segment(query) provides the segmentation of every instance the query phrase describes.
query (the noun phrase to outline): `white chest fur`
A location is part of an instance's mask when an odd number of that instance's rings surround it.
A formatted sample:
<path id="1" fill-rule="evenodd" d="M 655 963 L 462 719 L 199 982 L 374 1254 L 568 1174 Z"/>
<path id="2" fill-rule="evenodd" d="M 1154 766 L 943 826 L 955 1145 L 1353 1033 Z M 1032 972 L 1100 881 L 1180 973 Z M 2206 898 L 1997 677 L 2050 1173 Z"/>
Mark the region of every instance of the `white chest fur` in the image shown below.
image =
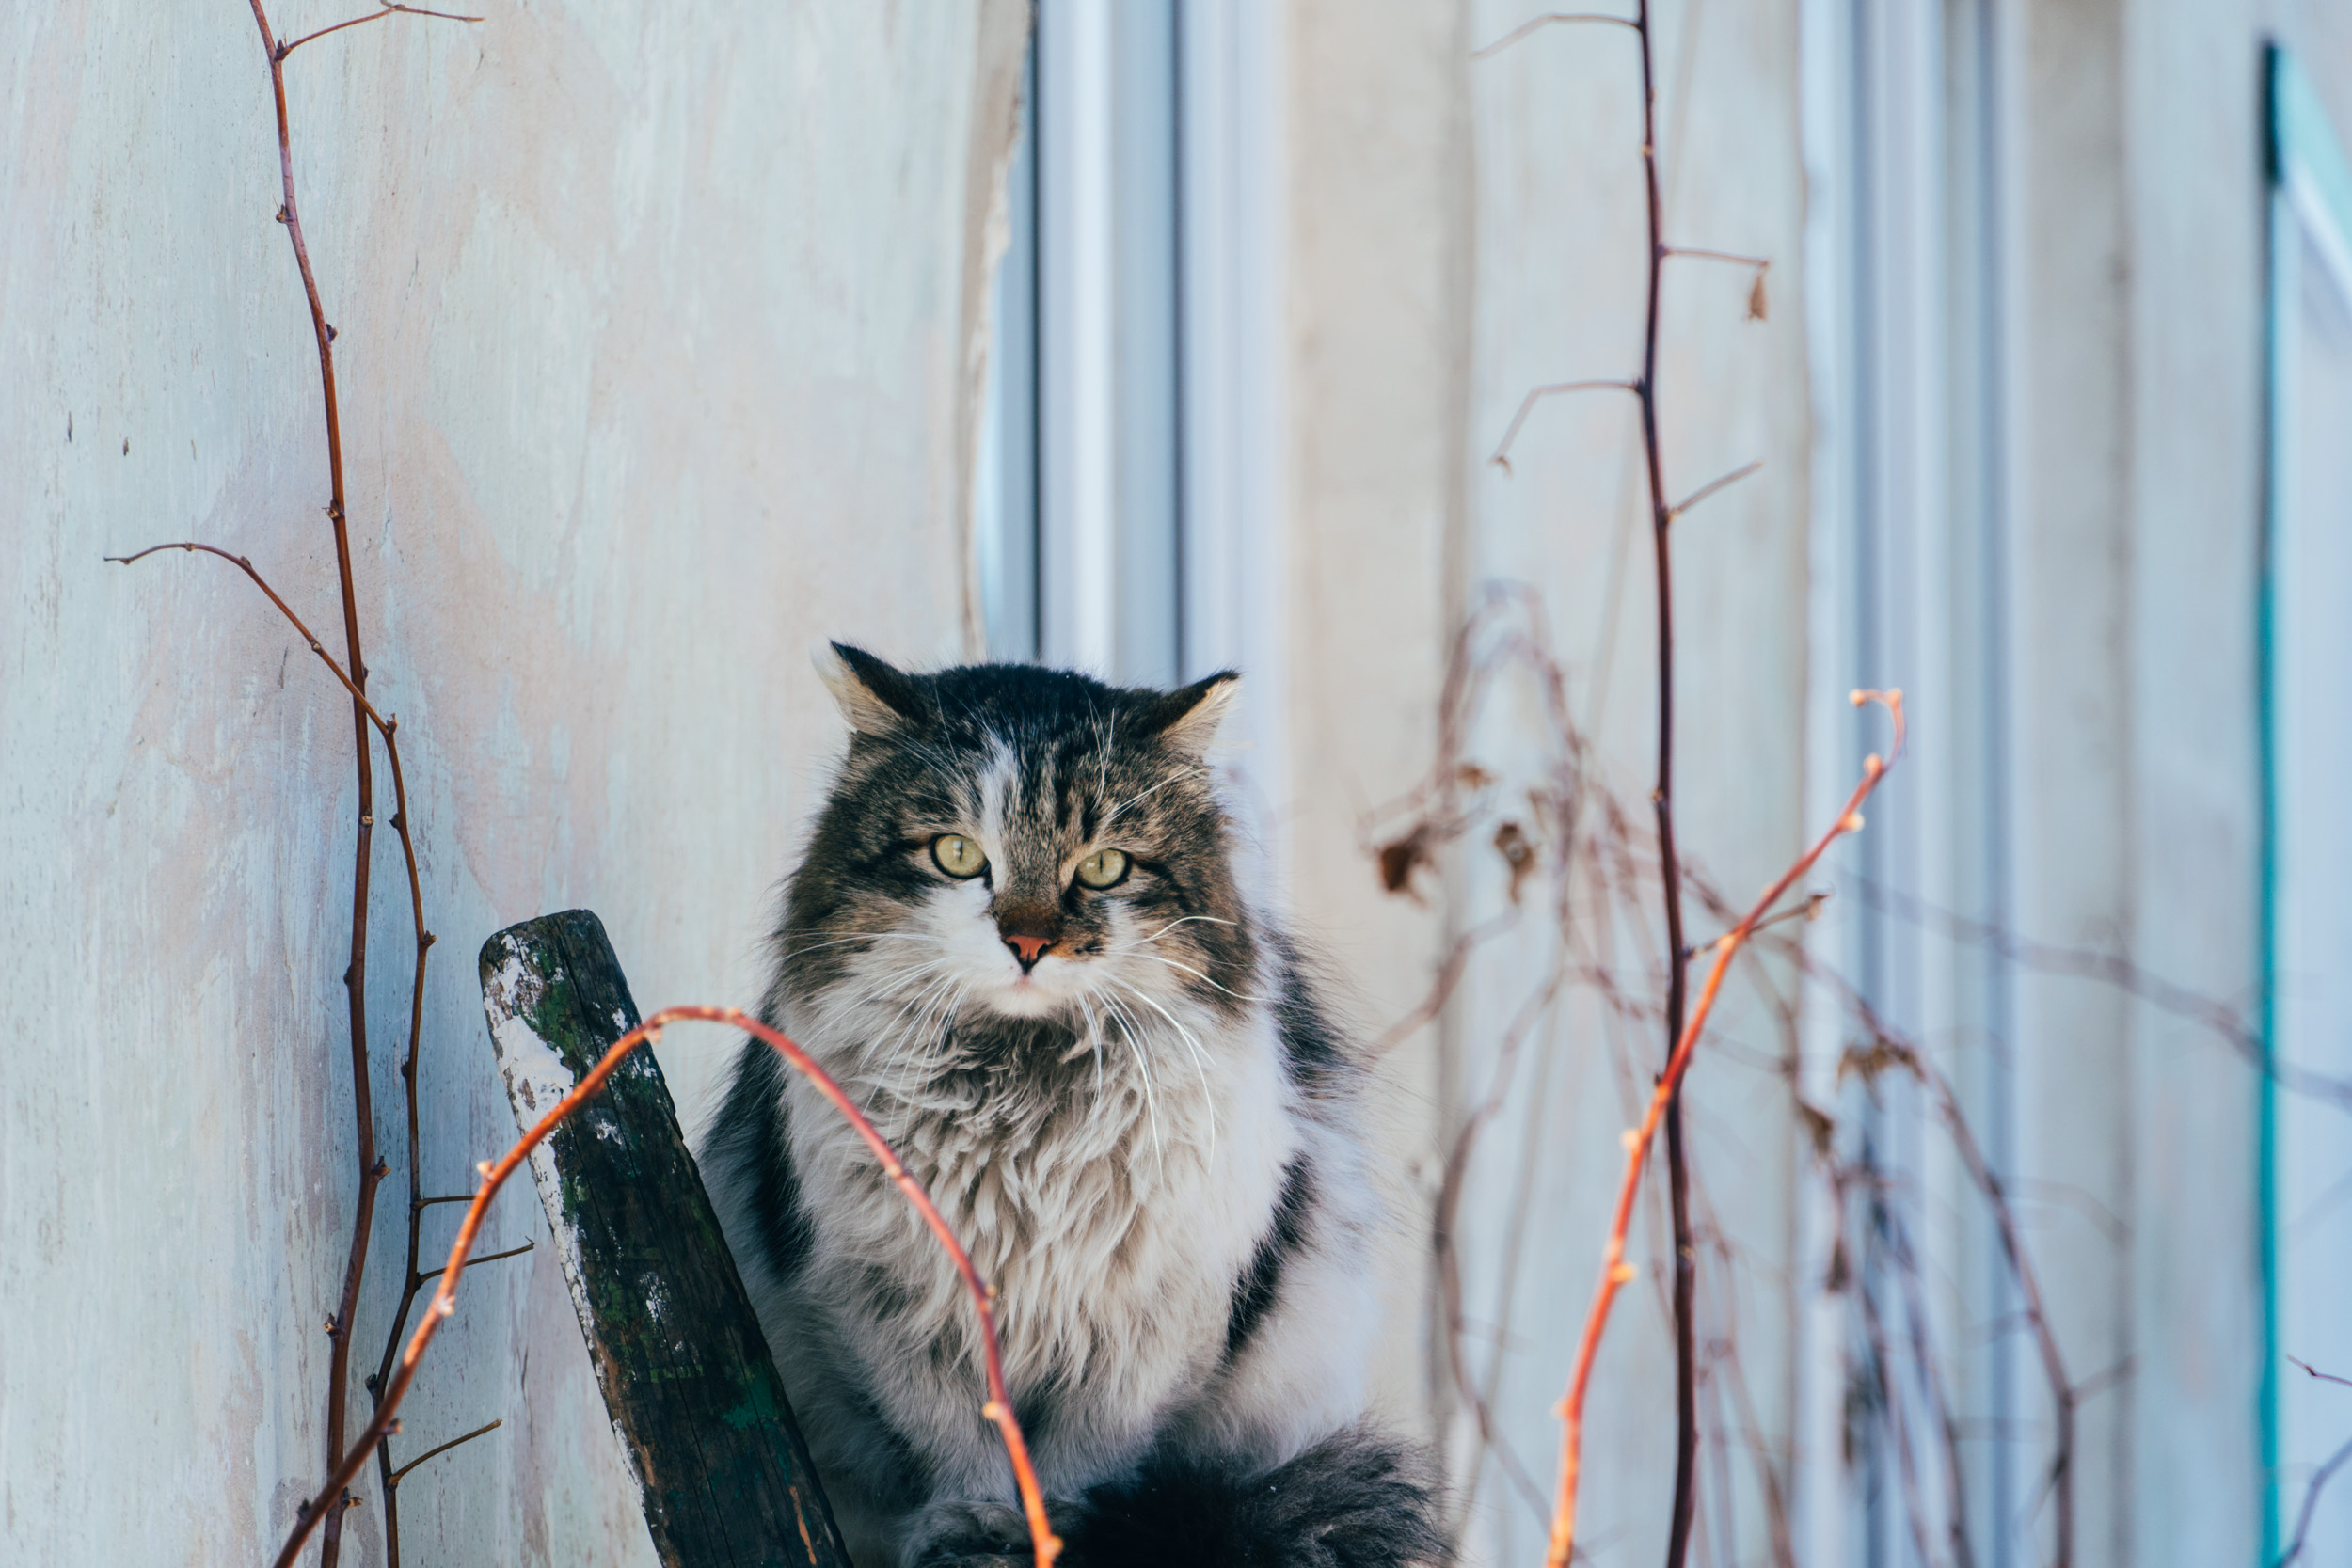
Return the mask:
<path id="1" fill-rule="evenodd" d="M 1164 1416 L 1213 1374 L 1224 1347 L 1234 1286 L 1270 1224 L 1285 1168 L 1302 1137 L 1271 1019 L 1254 1006 L 1237 1026 L 1179 1001 L 1163 1026 L 1103 1032 L 1099 1079 L 1090 1068 L 1058 1097 L 994 1093 L 974 1073 L 917 1085 L 849 1071 L 848 1084 L 994 1287 L 1005 1371 L 1048 1487 L 1081 1487 L 1131 1461 Z M 974 1314 L 948 1260 L 865 1147 L 802 1085 L 790 1107 L 794 1157 L 815 1235 L 800 1300 L 830 1318 L 834 1344 L 853 1356 L 882 1413 L 942 1481 L 992 1491 L 1004 1468 L 1000 1447 L 978 1412 L 985 1398 Z M 851 1067 L 858 1053 L 846 1038 L 830 1056 Z"/>

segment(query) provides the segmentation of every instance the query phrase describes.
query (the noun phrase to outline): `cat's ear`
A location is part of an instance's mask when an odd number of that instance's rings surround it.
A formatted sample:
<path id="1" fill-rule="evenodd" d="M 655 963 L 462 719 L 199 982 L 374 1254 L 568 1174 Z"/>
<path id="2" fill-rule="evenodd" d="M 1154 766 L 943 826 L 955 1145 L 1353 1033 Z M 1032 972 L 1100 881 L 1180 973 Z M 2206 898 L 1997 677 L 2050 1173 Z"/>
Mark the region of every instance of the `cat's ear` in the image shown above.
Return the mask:
<path id="1" fill-rule="evenodd" d="M 1237 672 L 1223 671 L 1156 699 L 1144 715 L 1142 726 L 1147 734 L 1155 735 L 1175 749 L 1197 758 L 1205 753 L 1241 686 Z"/>
<path id="2" fill-rule="evenodd" d="M 901 671 L 856 647 L 836 641 L 814 651 L 818 670 L 853 730 L 879 737 L 925 721 L 924 699 L 913 680 Z"/>

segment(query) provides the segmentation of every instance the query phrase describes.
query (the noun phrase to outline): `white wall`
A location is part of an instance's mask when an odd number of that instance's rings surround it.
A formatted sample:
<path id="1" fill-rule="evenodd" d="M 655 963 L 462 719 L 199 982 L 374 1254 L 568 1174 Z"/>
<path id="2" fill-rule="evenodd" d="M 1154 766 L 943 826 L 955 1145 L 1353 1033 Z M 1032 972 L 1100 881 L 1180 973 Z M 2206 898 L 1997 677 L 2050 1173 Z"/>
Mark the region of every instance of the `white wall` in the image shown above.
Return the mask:
<path id="1" fill-rule="evenodd" d="M 1413 898 L 1383 895 L 1367 847 L 1365 816 L 1414 785 L 1432 764 L 1449 640 L 1490 582 L 1537 588 L 1599 771 L 1646 826 L 1655 715 L 1651 561 L 1635 421 L 1622 393 L 1547 403 L 1519 439 L 1513 478 L 1485 462 L 1528 387 L 1638 371 L 1644 248 L 1637 55 L 1622 28 L 1557 26 L 1482 63 L 1470 54 L 1539 9 L 1499 3 L 1297 4 L 1289 7 L 1289 112 L 1290 879 L 1298 924 L 1335 959 L 1367 1037 L 1385 1031 L 1427 994 L 1452 940 L 1509 906 L 1488 821 Z M 1678 496 L 1757 456 L 1768 469 L 1681 523 L 1683 846 L 1733 891 L 1756 887 L 1796 849 L 1804 773 L 1808 439 L 1794 5 L 1661 8 L 1660 66 L 1670 239 L 1772 257 L 1771 320 L 1746 322 L 1747 270 L 1680 262 L 1671 276 L 1661 379 L 1671 484 Z M 1587 995 L 1522 1054 L 1508 1110 L 1482 1137 L 1465 1211 L 1471 1366 L 1494 1373 L 1503 1432 L 1549 1497 L 1572 1339 L 1595 1277 L 1628 1115 L 1619 1051 L 1662 1054 L 1653 1030 L 1620 1038 Z M 1431 1205 L 1463 1113 L 1486 1093 L 1499 1038 L 1544 967 L 1541 917 L 1477 960 L 1441 1020 L 1396 1042 L 1384 1062 L 1403 1235 L 1390 1275 L 1392 1332 L 1377 1372 L 1391 1403 L 1447 1446 L 1465 1501 L 1470 1423 L 1448 1373 L 1429 1261 Z M 1761 1262 L 1746 1282 L 1744 1363 L 1753 1399 L 1775 1436 L 1789 1421 L 1788 1292 L 1771 1271 L 1788 1253 L 1795 1148 L 1784 1097 L 1768 1070 L 1711 1058 L 1693 1095 L 1709 1140 L 1699 1165 L 1726 1229 Z M 1661 1548 L 1671 1465 L 1671 1348 L 1647 1278 L 1622 1305 L 1595 1401 L 1582 1544 L 1629 1561 Z M 1544 1522 L 1490 1464 L 1470 1500 L 1468 1561 L 1511 1561 L 1540 1552 Z M 1507 800 L 1534 780 L 1531 692 L 1500 696 L 1471 743 Z M 1732 1033 L 1770 1053 L 1777 1048 L 1744 993 L 1724 1009 Z M 1532 1180 L 1515 1284 L 1505 1288 L 1514 1194 Z M 1757 1539 L 1753 1484 L 1740 1478 L 1745 1540 Z M 1629 987 L 1649 985 L 1630 941 L 1620 954 Z M 1662 1259 L 1645 1216 L 1639 1262 Z"/>
<path id="2" fill-rule="evenodd" d="M 424 1008 L 425 1187 L 453 1193 L 515 1132 L 482 1027 L 472 954 L 494 928 L 583 903 L 605 917 L 642 1005 L 751 998 L 763 921 L 837 726 L 804 649 L 836 634 L 919 661 L 960 657 L 969 645 L 963 514 L 989 177 L 1008 136 L 1024 14 L 1012 0 L 890 9 L 851 1 L 649 7 L 489 0 L 480 26 L 395 17 L 307 47 L 289 62 L 300 197 L 338 346 L 360 609 L 378 705 L 400 716 L 436 953 Z M 355 804 L 347 704 L 261 596 L 221 562 L 170 555 L 125 571 L 101 555 L 190 537 L 246 554 L 339 645 L 314 351 L 282 230 L 266 68 L 246 8 L 71 0 L 0 19 L 0 1558 L 20 1562 L 252 1561 L 272 1550 L 320 1472 L 326 1340 L 357 1189 L 342 996 Z M 405 1411 L 404 1455 L 498 1416 L 508 1425 L 403 1485 L 408 1561 L 576 1563 L 648 1559 L 554 1260 L 543 1253 L 476 1273 Z M 392 1156 L 358 1337 L 363 1360 L 380 1344 L 403 1246 L 397 1059 L 407 986 L 405 898 L 395 847 L 378 830 L 371 984 L 378 1132 Z M 665 1041 L 663 1062 L 691 1113 L 731 1047 L 716 1031 Z M 543 1228 L 527 1186 L 500 1199 L 485 1240 L 513 1245 Z M 356 1514 L 347 1561 L 381 1561 L 373 1506 Z M 340 20 L 344 8 L 289 1 L 286 32 Z M 453 1209 L 427 1217 L 427 1253 L 446 1248 Z"/>

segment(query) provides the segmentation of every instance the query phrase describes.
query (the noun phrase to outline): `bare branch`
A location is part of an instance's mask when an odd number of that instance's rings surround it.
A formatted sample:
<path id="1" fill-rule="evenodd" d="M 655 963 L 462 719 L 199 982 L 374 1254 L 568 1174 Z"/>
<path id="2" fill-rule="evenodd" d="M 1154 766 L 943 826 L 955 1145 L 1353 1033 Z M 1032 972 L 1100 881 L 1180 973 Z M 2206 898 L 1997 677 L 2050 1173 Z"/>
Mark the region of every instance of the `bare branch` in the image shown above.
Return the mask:
<path id="1" fill-rule="evenodd" d="M 1488 461 L 1509 474 L 1513 471 L 1508 459 L 1508 453 L 1521 427 L 1535 404 L 1545 398 L 1561 394 L 1597 389 L 1617 389 L 1641 394 L 1640 383 L 1624 380 L 1586 380 L 1541 386 L 1528 392 L 1514 416 L 1500 443 Z"/>
<path id="2" fill-rule="evenodd" d="M 471 1263 L 477 1265 L 518 1256 L 532 1251 L 535 1242 L 526 1242 L 519 1246 L 472 1259 Z M 445 1268 L 437 1268 L 416 1276 L 420 1285 L 438 1277 L 445 1272 Z"/>
<path id="3" fill-rule="evenodd" d="M 1756 459 L 1709 483 L 1679 502 L 1668 508 L 1669 518 L 1677 518 L 1715 494 L 1759 471 L 1764 466 L 1763 459 Z"/>
<path id="4" fill-rule="evenodd" d="M 110 556 L 103 558 L 108 563 L 133 564 L 153 554 L 171 549 L 207 554 L 229 562 L 244 572 L 267 596 L 322 662 L 333 673 L 377 731 L 389 736 L 397 722 L 379 714 L 338 661 L 324 647 L 315 635 L 246 557 L 232 554 L 221 547 L 196 542 L 180 541 L 154 545 L 126 556 Z"/>
<path id="5" fill-rule="evenodd" d="M 386 1484 L 396 1487 L 406 1475 L 430 1459 L 497 1429 L 502 1425 L 501 1418 L 492 1420 L 485 1425 L 429 1449 L 389 1474 Z M 485 1258 L 477 1261 L 488 1261 Z"/>
<path id="6" fill-rule="evenodd" d="M 1601 1276 L 1584 1326 L 1562 1414 L 1565 1430 L 1558 1496 L 1547 1560 L 1548 1568 L 1566 1568 L 1573 1547 L 1581 1448 L 1583 1404 L 1599 1344 L 1615 1295 L 1635 1275 L 1623 1257 L 1645 1157 L 1686 1071 L 1732 959 L 1786 890 L 1804 876 L 1837 838 L 1864 827 L 1859 809 L 1903 751 L 1904 732 L 1900 690 L 1884 692 L 1856 691 L 1851 698 L 1856 705 L 1876 701 L 1887 705 L 1894 721 L 1894 739 L 1887 760 L 1874 753 L 1866 759 L 1862 777 L 1837 818 L 1765 893 L 1738 926 L 1712 945 L 1717 958 L 1655 1090 L 1642 1124 L 1627 1133 L 1627 1163 L 1604 1254 Z"/>
<path id="7" fill-rule="evenodd" d="M 1720 261 L 1762 270 L 1771 266 L 1771 259 L 1708 249 L 1671 245 L 1663 247 L 1663 254 L 1669 257 Z"/>
<path id="8" fill-rule="evenodd" d="M 2334 1374 L 2322 1371 L 2295 1356 L 2289 1355 L 2284 1358 L 2312 1378 L 2352 1388 L 2352 1380 Z"/>
<path id="9" fill-rule="evenodd" d="M 1496 40 L 1473 52 L 1470 57 L 1474 61 L 1488 57 L 1549 25 L 1567 24 L 1613 24 L 1629 28 L 1638 28 L 1639 24 L 1634 19 L 1604 13 L 1549 13 L 1531 20 Z"/>
<path id="10" fill-rule="evenodd" d="M 2314 1473 L 2306 1492 L 2294 1534 L 2288 1546 L 2278 1560 L 2274 1568 L 2286 1568 L 2299 1558 L 2305 1547 L 2309 1529 L 2316 1506 L 2325 1488 L 2344 1465 L 2352 1459 L 2352 1441 L 2347 1441 Z"/>
<path id="11" fill-rule="evenodd" d="M 441 12 L 390 3 L 387 0 L 379 10 L 322 28 L 278 45 L 274 51 L 276 60 L 281 61 L 303 45 L 334 33 L 401 14 L 469 23 L 483 23 L 485 17 Z"/>

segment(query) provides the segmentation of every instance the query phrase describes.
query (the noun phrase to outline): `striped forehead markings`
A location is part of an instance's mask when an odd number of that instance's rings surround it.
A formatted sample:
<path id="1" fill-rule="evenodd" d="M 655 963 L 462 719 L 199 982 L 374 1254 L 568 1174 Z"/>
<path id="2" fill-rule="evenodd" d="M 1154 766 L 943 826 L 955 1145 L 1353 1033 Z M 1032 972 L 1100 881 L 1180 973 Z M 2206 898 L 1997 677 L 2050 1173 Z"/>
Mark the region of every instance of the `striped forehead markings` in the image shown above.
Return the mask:
<path id="1" fill-rule="evenodd" d="M 1000 853 L 1008 839 L 1007 828 L 1018 781 L 1018 766 L 1011 750 L 1000 739 L 992 739 L 979 778 L 981 831 L 984 842 L 997 846 Z"/>

